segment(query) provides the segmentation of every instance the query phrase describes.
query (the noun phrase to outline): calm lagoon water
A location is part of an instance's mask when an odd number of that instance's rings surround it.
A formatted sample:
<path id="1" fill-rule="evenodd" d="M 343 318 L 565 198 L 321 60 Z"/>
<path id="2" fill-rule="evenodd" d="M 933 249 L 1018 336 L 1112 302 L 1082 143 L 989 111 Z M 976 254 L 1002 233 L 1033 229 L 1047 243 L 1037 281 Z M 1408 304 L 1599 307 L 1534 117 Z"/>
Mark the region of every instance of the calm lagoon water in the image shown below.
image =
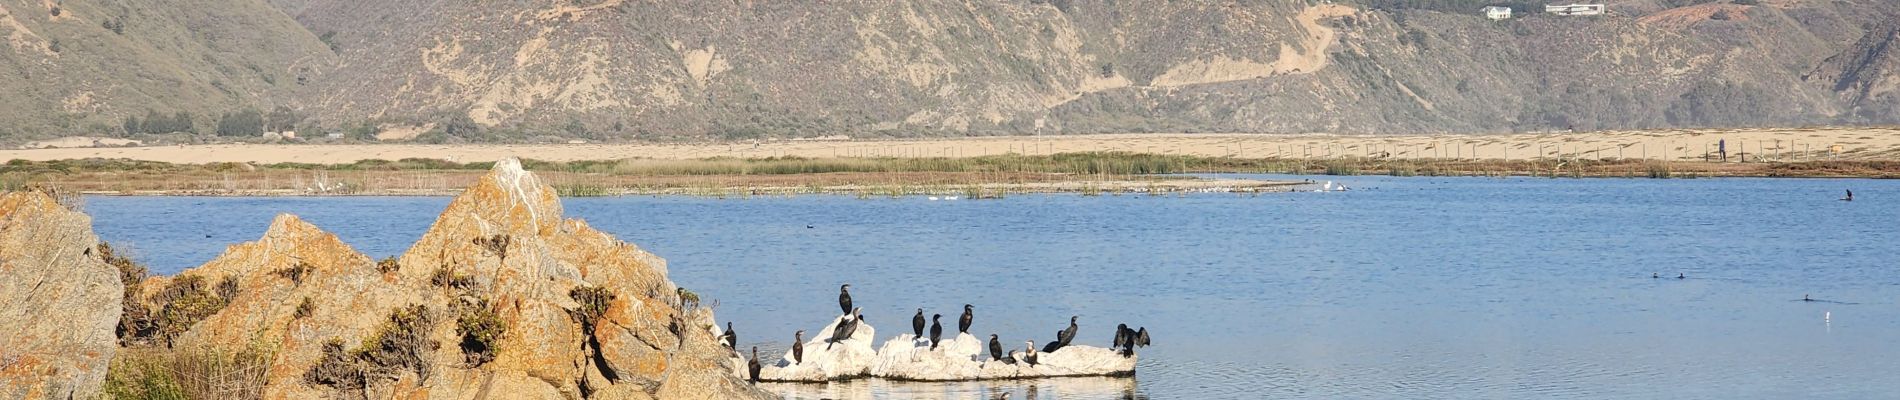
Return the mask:
<path id="1" fill-rule="evenodd" d="M 1081 316 L 1080 342 L 1106 346 L 1116 322 L 1149 327 L 1156 343 L 1143 352 L 1137 377 L 943 384 L 862 381 L 832 385 L 771 385 L 792 397 L 980 398 L 1002 392 L 1045 398 L 1886 398 L 1900 392 L 1900 181 L 1739 179 L 1668 180 L 1328 177 L 1356 188 L 1348 193 L 1205 194 L 1182 197 L 1029 195 L 982 201 L 928 201 L 923 198 L 861 200 L 842 196 L 733 199 L 638 197 L 567 199 L 567 213 L 669 260 L 673 280 L 719 303 L 718 318 L 734 322 L 743 340 L 770 350 L 787 346 L 795 329 L 818 330 L 836 311 L 836 286 L 847 281 L 883 340 L 905 330 L 916 307 L 954 317 L 965 302 L 976 305 L 975 333 L 998 333 L 1008 342 L 1049 341 L 1070 315 Z M 375 258 L 402 252 L 427 228 L 448 198 L 254 198 L 92 197 L 86 205 L 102 238 L 129 247 L 161 273 L 172 273 L 207 261 L 232 243 L 257 239 L 276 213 L 297 213 Z M 1858 201 L 1837 202 L 1844 189 L 1854 189 Z"/>

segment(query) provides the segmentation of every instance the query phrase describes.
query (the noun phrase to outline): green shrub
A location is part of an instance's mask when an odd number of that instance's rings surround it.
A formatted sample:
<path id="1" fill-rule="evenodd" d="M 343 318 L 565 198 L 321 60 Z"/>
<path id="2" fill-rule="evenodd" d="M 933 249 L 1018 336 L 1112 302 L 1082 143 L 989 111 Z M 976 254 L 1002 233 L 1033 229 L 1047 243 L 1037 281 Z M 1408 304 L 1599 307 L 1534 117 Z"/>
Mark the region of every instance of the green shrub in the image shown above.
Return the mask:
<path id="1" fill-rule="evenodd" d="M 186 275 L 176 278 L 152 297 L 151 302 L 158 305 L 157 312 L 149 317 L 149 321 L 136 321 L 132 325 L 136 328 L 129 337 L 122 332 L 120 340 L 126 343 L 146 343 L 154 340 L 169 346 L 176 337 L 188 331 L 193 325 L 222 309 L 228 302 L 227 298 L 212 292 L 202 277 L 194 275 Z M 126 325 L 122 320 L 122 328 Z"/>
<path id="2" fill-rule="evenodd" d="M 460 347 L 464 355 L 465 362 L 470 367 L 477 367 L 495 359 L 496 342 L 506 333 L 506 325 L 489 305 L 487 299 L 480 299 L 471 304 L 464 305 L 457 319 L 457 333 L 461 338 Z"/>
<path id="3" fill-rule="evenodd" d="M 390 256 L 378 261 L 376 265 L 379 272 L 386 274 L 396 272 L 400 269 L 400 263 L 394 256 Z"/>
<path id="4" fill-rule="evenodd" d="M 447 265 L 443 265 L 434 271 L 431 275 L 430 281 L 432 285 L 443 288 L 450 289 L 464 290 L 473 288 L 474 284 L 473 276 L 456 273 Z"/>
<path id="5" fill-rule="evenodd" d="M 507 256 L 507 251 L 512 239 L 506 235 L 497 234 L 489 237 L 480 237 L 473 239 L 473 243 L 481 247 L 490 253 L 495 255 L 499 258 L 505 259 Z"/>
<path id="6" fill-rule="evenodd" d="M 579 303 L 578 307 L 570 312 L 572 317 L 583 325 L 586 331 L 592 332 L 592 328 L 605 314 L 616 296 L 604 287 L 582 286 L 570 290 L 569 294 L 572 299 Z"/>
<path id="7" fill-rule="evenodd" d="M 324 343 L 320 361 L 304 374 L 304 381 L 310 384 L 326 386 L 341 390 L 362 390 L 372 381 L 399 379 L 401 372 L 412 372 L 425 381 L 430 375 L 429 360 L 438 344 L 427 336 L 434 322 L 427 308 L 419 304 L 394 310 L 386 321 L 355 350 L 346 351 L 342 341 L 333 339 Z"/>
<path id="8" fill-rule="evenodd" d="M 291 266 L 275 270 L 273 274 L 291 281 L 296 285 L 300 285 L 313 268 L 306 263 L 300 261 Z"/>
<path id="9" fill-rule="evenodd" d="M 315 307 L 313 302 L 310 298 L 306 297 L 299 303 L 292 317 L 295 319 L 301 319 L 309 317 L 313 314 Z"/>

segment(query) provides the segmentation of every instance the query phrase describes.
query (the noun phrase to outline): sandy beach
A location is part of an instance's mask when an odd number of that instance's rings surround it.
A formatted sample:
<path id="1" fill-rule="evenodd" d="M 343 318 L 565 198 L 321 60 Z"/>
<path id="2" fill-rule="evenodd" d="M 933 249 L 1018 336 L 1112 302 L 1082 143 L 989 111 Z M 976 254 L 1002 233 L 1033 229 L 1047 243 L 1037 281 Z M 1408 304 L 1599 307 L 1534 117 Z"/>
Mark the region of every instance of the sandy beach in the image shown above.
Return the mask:
<path id="1" fill-rule="evenodd" d="M 785 157 L 968 157 L 1014 153 L 1027 155 L 1099 151 L 1248 158 L 1325 159 L 1362 157 L 1396 159 L 1477 159 L 1522 160 L 1545 158 L 1630 159 L 1693 161 L 1718 158 L 1724 144 L 1731 160 L 1768 161 L 1900 160 L 1900 128 L 1802 128 L 1794 129 L 1680 130 L 1532 134 L 1387 136 L 1323 134 L 1276 135 L 1254 134 L 1125 134 L 1027 137 L 1023 136 L 893 140 L 774 141 L 735 143 L 619 144 L 466 144 L 266 145 L 234 144 L 134 147 L 91 147 L 0 150 L 0 159 L 52 160 L 90 158 L 120 158 L 177 163 L 237 162 L 264 163 L 295 162 L 333 164 L 368 159 L 434 158 L 462 162 L 485 162 L 513 156 L 551 161 L 569 161 L 638 158 L 671 159 Z"/>

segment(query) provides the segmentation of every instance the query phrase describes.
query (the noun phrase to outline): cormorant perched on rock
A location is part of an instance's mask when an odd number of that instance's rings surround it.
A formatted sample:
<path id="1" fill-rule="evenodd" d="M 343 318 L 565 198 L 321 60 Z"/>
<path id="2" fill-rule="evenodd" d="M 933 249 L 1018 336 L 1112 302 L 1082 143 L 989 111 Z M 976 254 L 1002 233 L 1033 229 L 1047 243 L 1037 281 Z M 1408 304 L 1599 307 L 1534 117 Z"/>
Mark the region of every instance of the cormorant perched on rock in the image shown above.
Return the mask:
<path id="1" fill-rule="evenodd" d="M 1141 347 L 1146 347 L 1150 345 L 1150 337 L 1148 332 L 1144 326 L 1135 334 L 1133 341 L 1134 344 Z"/>
<path id="2" fill-rule="evenodd" d="M 1076 323 L 1079 316 L 1072 316 L 1069 327 L 1061 332 L 1058 339 L 1062 342 L 1063 346 L 1067 346 L 1070 345 L 1077 334 L 1079 329 Z"/>
<path id="3" fill-rule="evenodd" d="M 721 339 L 726 347 L 736 350 L 736 334 L 733 328 L 732 322 L 729 321 L 725 331 L 722 335 Z"/>
<path id="4" fill-rule="evenodd" d="M 1111 349 L 1120 349 L 1123 356 L 1128 357 L 1133 354 L 1134 345 L 1133 345 L 1135 333 L 1132 329 L 1128 328 L 1126 324 L 1118 324 L 1113 346 Z"/>
<path id="5" fill-rule="evenodd" d="M 758 350 L 756 345 L 752 349 L 752 355 L 751 359 L 748 363 L 749 379 L 751 383 L 758 383 L 760 379 L 760 374 L 762 367 L 758 359 Z"/>
<path id="6" fill-rule="evenodd" d="M 1042 352 L 1046 353 L 1053 352 L 1063 347 L 1063 345 L 1060 339 L 1064 333 L 1061 329 L 1056 332 L 1057 339 L 1049 343 L 1043 347 Z"/>
<path id="7" fill-rule="evenodd" d="M 926 321 L 921 308 L 919 308 L 913 318 L 912 322 L 914 333 L 914 337 L 923 337 Z"/>
<path id="8" fill-rule="evenodd" d="M 941 337 L 943 329 L 940 323 L 941 314 L 933 314 L 929 337 L 931 344 L 930 349 L 934 351 L 937 347 Z"/>
<path id="9" fill-rule="evenodd" d="M 968 329 L 971 327 L 973 320 L 973 306 L 967 303 L 964 307 L 964 311 L 959 320 L 959 333 L 968 333 Z"/>
<path id="10" fill-rule="evenodd" d="M 826 348 L 828 350 L 837 342 L 849 339 L 855 331 L 859 321 L 857 316 L 861 314 L 861 308 L 853 308 L 845 317 L 834 330 L 833 336 L 829 339 Z"/>
<path id="11" fill-rule="evenodd" d="M 851 286 L 848 284 L 843 284 L 840 289 L 839 304 L 844 314 L 851 315 L 853 312 L 852 300 L 848 290 Z"/>
<path id="12" fill-rule="evenodd" d="M 1026 340 L 1026 350 L 1023 359 L 1029 366 L 1033 367 L 1038 363 L 1037 359 L 1037 355 L 1033 340 Z"/>
<path id="13" fill-rule="evenodd" d="M 1003 348 L 997 335 L 992 333 L 989 343 L 989 351 L 994 361 L 1003 361 Z"/>
<path id="14" fill-rule="evenodd" d="M 792 352 L 794 364 L 802 364 L 803 342 L 802 336 L 805 331 L 801 330 L 795 332 L 795 339 L 792 348 Z"/>

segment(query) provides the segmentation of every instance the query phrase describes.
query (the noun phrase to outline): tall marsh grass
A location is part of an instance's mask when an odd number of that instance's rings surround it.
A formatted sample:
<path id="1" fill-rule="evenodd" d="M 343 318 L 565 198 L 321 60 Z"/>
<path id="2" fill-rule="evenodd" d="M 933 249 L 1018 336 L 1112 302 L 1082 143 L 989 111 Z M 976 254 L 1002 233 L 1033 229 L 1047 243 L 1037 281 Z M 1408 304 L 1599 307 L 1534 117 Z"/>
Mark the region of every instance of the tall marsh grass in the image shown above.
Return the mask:
<path id="1" fill-rule="evenodd" d="M 168 349 L 156 347 L 123 348 L 110 365 L 102 391 L 103 397 L 112 399 L 225 400 L 258 399 L 262 397 L 269 365 L 275 354 L 264 347 L 254 347 L 233 352 L 210 349 Z"/>

